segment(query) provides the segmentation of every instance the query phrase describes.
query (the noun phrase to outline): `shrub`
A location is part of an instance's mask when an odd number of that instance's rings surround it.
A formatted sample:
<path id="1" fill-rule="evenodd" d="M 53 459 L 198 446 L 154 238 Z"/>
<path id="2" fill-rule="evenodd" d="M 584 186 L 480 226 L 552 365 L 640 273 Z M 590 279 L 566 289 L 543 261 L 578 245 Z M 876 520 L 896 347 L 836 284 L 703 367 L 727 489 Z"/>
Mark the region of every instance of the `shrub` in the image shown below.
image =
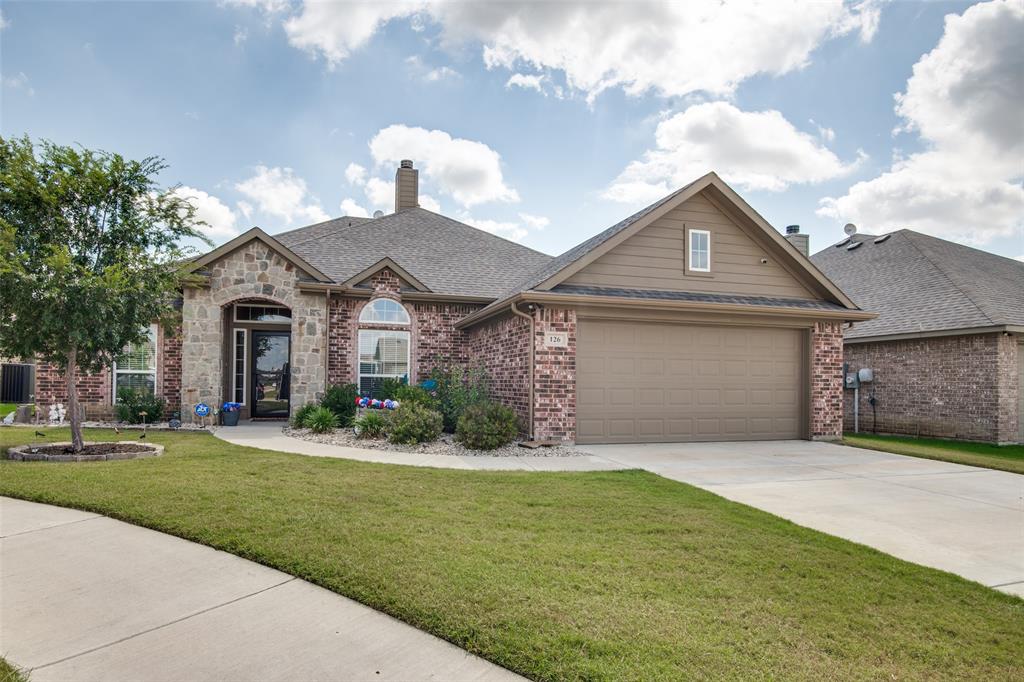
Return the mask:
<path id="1" fill-rule="evenodd" d="M 310 413 L 318 407 L 316 403 L 311 402 L 303 405 L 297 409 L 292 419 L 292 426 L 296 428 L 305 428 L 304 425 Z"/>
<path id="2" fill-rule="evenodd" d="M 338 416 L 329 408 L 322 406 L 318 406 L 309 411 L 303 422 L 303 426 L 309 429 L 315 433 L 325 433 L 338 427 L 340 423 Z"/>
<path id="3" fill-rule="evenodd" d="M 356 434 L 358 438 L 378 438 L 382 437 L 386 434 L 390 419 L 388 414 L 381 411 L 366 410 L 355 419 L 354 423 Z"/>
<path id="4" fill-rule="evenodd" d="M 435 368 L 430 375 L 436 383 L 436 391 L 440 410 L 443 416 L 444 429 L 449 432 L 454 432 L 459 418 L 466 407 L 487 400 L 490 394 L 488 374 L 481 368 L 464 369 L 458 366 L 447 368 Z"/>
<path id="5" fill-rule="evenodd" d="M 390 442 L 398 444 L 414 444 L 436 440 L 442 432 L 443 421 L 441 413 L 417 403 L 411 403 L 400 407 L 391 414 L 388 435 Z"/>
<path id="6" fill-rule="evenodd" d="M 375 397 L 379 399 L 397 399 L 397 394 L 403 386 L 407 385 L 406 379 L 388 377 L 382 380 L 378 388 L 371 397 Z"/>
<path id="7" fill-rule="evenodd" d="M 149 393 L 132 389 L 120 389 L 117 395 L 118 401 L 116 407 L 117 416 L 119 420 L 130 424 L 158 422 L 162 420 L 166 407 L 166 401 Z"/>
<path id="8" fill-rule="evenodd" d="M 358 395 L 358 387 L 354 384 L 329 386 L 319 404 L 328 409 L 338 417 L 339 425 L 347 426 L 351 425 L 356 412 L 355 400 Z"/>
<path id="9" fill-rule="evenodd" d="M 434 410 L 438 410 L 438 399 L 427 390 L 419 386 L 402 385 L 396 392 L 393 398 L 403 404 L 417 403 Z"/>
<path id="10" fill-rule="evenodd" d="M 458 421 L 456 432 L 456 440 L 468 448 L 480 450 L 492 450 L 512 442 L 519 433 L 519 424 L 517 415 L 512 409 L 499 403 L 487 401 L 471 405 L 464 410 Z"/>

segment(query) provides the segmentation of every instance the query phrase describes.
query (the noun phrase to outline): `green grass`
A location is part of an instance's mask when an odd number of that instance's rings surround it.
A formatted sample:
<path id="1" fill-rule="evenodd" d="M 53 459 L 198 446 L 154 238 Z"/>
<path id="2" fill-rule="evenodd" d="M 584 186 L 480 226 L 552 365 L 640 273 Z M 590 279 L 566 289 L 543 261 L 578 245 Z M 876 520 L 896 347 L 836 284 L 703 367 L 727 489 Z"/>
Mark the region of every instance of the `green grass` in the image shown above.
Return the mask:
<path id="1" fill-rule="evenodd" d="M 13 403 L 6 403 L 0 402 L 0 419 L 1 419 L 11 412 L 16 410 L 19 404 Z"/>
<path id="2" fill-rule="evenodd" d="M 1024 445 L 1012 445 L 998 446 L 989 444 L 949 440 L 847 433 L 844 437 L 844 443 L 854 446 L 912 456 L 1024 474 Z"/>
<path id="3" fill-rule="evenodd" d="M 150 432 L 150 439 L 168 446 L 162 457 L 124 462 L 73 464 L 0 462 L 0 494 L 94 511 L 200 542 L 283 570 L 370 605 L 527 676 L 539 679 L 917 679 L 1022 679 L 1024 600 L 800 526 L 701 490 L 640 471 L 580 473 L 479 472 L 391 466 L 278 453 L 233 446 L 204 434 Z M 1 429 L 0 447 L 31 440 L 31 429 Z M 116 438 L 106 431 L 88 433 L 90 441 Z M 68 439 L 67 430 L 53 430 L 49 440 Z"/>
<path id="4" fill-rule="evenodd" d="M 0 682 L 27 682 L 28 678 L 27 675 L 18 668 L 14 666 L 0 656 Z"/>

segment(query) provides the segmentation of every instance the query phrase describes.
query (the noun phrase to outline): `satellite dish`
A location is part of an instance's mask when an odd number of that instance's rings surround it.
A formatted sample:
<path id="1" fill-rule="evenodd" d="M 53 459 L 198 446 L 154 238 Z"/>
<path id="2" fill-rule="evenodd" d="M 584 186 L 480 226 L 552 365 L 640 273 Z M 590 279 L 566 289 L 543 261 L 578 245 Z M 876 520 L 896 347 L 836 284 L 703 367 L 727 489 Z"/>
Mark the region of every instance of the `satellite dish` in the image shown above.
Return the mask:
<path id="1" fill-rule="evenodd" d="M 846 234 L 851 236 L 855 234 L 857 230 L 856 226 L 852 223 L 847 223 L 844 227 L 844 231 Z"/>
<path id="2" fill-rule="evenodd" d="M 383 216 L 384 214 L 382 210 L 375 210 L 373 214 L 373 218 L 379 218 Z"/>

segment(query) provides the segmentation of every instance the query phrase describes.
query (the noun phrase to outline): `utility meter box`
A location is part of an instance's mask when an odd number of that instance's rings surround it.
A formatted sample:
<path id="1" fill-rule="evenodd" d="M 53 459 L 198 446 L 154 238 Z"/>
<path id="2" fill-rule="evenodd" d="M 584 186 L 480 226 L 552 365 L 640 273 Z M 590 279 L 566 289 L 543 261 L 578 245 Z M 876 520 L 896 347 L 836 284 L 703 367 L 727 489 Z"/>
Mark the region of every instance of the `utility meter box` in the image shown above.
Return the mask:
<path id="1" fill-rule="evenodd" d="M 848 372 L 845 376 L 845 388 L 850 389 L 854 389 L 859 388 L 860 384 L 857 372 Z"/>
<path id="2" fill-rule="evenodd" d="M 873 370 L 870 368 L 860 368 L 857 373 L 858 379 L 860 383 L 871 383 L 873 380 Z"/>

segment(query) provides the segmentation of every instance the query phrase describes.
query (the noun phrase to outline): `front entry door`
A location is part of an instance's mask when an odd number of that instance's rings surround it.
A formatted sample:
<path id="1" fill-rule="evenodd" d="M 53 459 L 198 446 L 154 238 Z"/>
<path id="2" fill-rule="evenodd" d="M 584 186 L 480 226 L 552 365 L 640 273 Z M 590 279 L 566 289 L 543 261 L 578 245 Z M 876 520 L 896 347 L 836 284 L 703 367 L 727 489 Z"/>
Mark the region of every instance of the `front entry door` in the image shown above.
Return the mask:
<path id="1" fill-rule="evenodd" d="M 254 358 L 253 364 L 252 391 L 253 417 L 278 417 L 287 418 L 289 414 L 290 372 L 290 333 L 274 331 L 252 331 L 252 343 Z"/>

